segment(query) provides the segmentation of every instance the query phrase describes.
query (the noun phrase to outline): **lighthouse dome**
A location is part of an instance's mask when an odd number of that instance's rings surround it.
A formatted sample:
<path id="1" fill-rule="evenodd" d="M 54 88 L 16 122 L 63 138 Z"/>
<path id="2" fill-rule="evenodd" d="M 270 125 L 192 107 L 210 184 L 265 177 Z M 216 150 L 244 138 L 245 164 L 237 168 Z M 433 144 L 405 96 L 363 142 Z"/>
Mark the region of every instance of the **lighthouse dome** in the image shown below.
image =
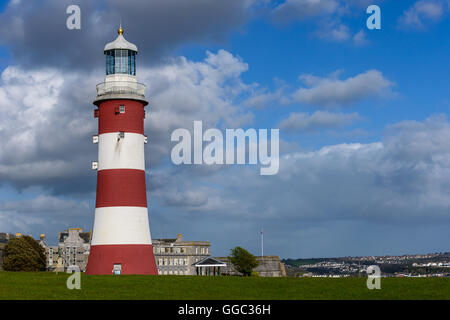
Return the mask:
<path id="1" fill-rule="evenodd" d="M 137 52 L 138 50 L 136 46 L 128 41 L 123 37 L 123 29 L 120 27 L 118 31 L 118 37 L 113 41 L 105 45 L 104 51 L 119 49 L 129 50 Z"/>
<path id="2" fill-rule="evenodd" d="M 136 76 L 136 64 L 137 46 L 127 41 L 123 36 L 123 30 L 121 26 L 118 31 L 118 37 L 114 41 L 107 44 L 104 49 L 104 53 L 106 57 L 106 75 L 119 75 L 123 74 L 132 76 Z M 122 79 L 114 79 L 117 81 Z"/>

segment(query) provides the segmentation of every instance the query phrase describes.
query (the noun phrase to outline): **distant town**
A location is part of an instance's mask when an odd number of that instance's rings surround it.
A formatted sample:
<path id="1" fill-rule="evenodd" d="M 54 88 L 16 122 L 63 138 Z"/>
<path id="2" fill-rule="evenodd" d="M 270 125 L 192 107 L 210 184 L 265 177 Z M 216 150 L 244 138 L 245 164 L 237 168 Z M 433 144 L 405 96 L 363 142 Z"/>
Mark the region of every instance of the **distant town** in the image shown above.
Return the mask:
<path id="1" fill-rule="evenodd" d="M 287 275 L 297 277 L 351 277 L 366 276 L 366 270 L 369 265 L 379 265 L 383 277 L 450 277 L 450 252 L 443 253 L 414 254 L 395 256 L 373 256 L 351 257 L 323 258 L 299 259 L 285 259 L 281 261 L 285 264 Z"/>

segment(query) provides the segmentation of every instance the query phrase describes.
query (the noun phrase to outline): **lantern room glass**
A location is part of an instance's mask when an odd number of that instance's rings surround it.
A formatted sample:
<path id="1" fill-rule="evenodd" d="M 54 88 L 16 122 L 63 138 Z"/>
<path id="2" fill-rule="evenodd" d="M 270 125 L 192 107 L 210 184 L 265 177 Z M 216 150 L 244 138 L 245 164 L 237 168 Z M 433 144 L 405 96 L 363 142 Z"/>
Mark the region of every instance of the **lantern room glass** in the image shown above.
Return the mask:
<path id="1" fill-rule="evenodd" d="M 113 50 L 109 50 L 105 52 L 106 58 L 106 75 L 117 74 L 127 74 L 135 76 L 136 74 L 136 56 L 137 52 L 130 50 L 118 49 Z"/>

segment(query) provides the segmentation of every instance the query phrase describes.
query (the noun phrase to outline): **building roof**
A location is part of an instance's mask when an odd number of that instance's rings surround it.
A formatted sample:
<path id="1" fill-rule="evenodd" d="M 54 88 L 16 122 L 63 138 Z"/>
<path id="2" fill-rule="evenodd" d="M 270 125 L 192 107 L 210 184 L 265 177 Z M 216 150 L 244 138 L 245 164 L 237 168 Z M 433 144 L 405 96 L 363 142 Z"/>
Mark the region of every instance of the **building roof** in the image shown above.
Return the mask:
<path id="1" fill-rule="evenodd" d="M 109 43 L 104 47 L 104 51 L 106 51 L 116 49 L 122 49 L 131 50 L 136 52 L 138 51 L 137 46 L 132 43 L 128 42 L 123 36 L 123 30 L 121 27 L 118 32 L 119 34 L 117 38 L 113 41 Z"/>
<path id="2" fill-rule="evenodd" d="M 14 238 L 16 237 L 12 234 L 4 233 L 0 233 L 0 243 L 5 243 L 5 244 L 7 243 L 9 239 Z"/>
<path id="3" fill-rule="evenodd" d="M 172 243 L 176 241 L 178 239 L 152 239 L 152 241 L 156 241 L 168 243 Z"/>
<path id="4" fill-rule="evenodd" d="M 199 267 L 225 267 L 226 265 L 226 263 L 217 259 L 211 257 L 207 257 L 193 264 L 194 266 Z"/>
<path id="5" fill-rule="evenodd" d="M 91 232 L 79 232 L 78 235 L 85 243 L 89 243 L 91 240 Z M 69 236 L 69 232 L 60 232 L 59 237 L 59 241 L 60 243 L 64 242 L 67 237 Z"/>

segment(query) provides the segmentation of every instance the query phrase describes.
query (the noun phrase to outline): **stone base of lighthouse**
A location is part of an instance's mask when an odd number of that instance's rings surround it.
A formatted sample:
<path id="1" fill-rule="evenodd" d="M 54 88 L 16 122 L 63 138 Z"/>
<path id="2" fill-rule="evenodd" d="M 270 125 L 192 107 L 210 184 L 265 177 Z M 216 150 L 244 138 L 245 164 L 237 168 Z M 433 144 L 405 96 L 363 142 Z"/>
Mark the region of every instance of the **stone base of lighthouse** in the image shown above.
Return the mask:
<path id="1" fill-rule="evenodd" d="M 157 269 L 154 256 L 149 227 L 147 207 L 119 206 L 113 207 L 99 207 L 95 209 L 94 231 L 86 270 L 86 274 L 105 275 L 115 274 L 118 268 L 121 274 L 132 274 L 157 275 Z"/>
<path id="2" fill-rule="evenodd" d="M 87 264 L 86 274 L 107 275 L 113 274 L 114 265 L 121 265 L 121 274 L 130 274 L 153 275 L 157 275 L 157 269 L 153 253 L 152 245 L 145 245 L 135 244 L 128 245 L 97 245 L 91 246 L 88 265 Z"/>

